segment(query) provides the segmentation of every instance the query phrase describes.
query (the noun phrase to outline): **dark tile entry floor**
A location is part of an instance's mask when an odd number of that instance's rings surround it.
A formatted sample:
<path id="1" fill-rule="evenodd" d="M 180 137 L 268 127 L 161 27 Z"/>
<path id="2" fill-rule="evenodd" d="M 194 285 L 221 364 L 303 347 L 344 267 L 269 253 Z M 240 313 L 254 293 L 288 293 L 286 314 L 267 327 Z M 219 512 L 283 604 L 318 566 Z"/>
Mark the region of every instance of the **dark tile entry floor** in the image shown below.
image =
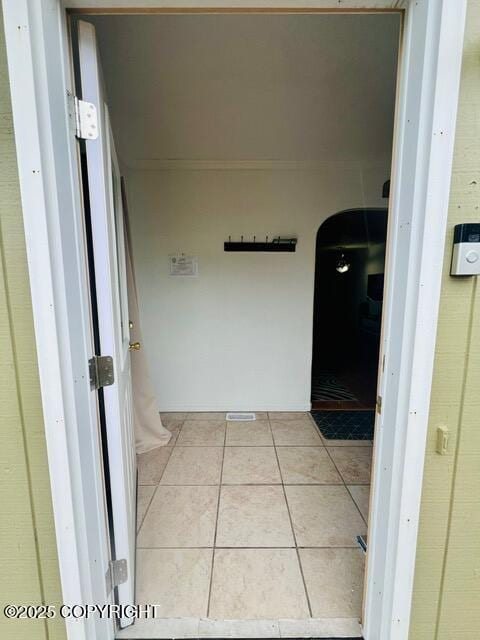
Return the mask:
<path id="1" fill-rule="evenodd" d="M 324 411 L 312 410 L 311 414 L 323 437 L 328 440 L 372 440 L 374 431 L 375 411 Z"/>

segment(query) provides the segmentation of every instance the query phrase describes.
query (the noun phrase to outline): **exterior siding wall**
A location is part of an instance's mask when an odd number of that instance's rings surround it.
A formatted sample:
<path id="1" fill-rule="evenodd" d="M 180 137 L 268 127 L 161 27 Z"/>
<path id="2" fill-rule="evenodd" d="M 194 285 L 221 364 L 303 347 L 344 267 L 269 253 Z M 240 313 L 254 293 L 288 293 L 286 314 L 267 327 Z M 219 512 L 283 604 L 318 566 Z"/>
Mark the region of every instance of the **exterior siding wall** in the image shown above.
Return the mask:
<path id="1" fill-rule="evenodd" d="M 61 602 L 60 584 L 41 401 L 40 394 L 24 237 L 7 70 L 2 16 L 0 10 L 0 363 L 0 501 L 2 512 L 0 520 L 0 563 L 2 570 L 0 585 L 1 610 L 6 603 L 22 604 L 57 604 Z M 7 620 L 0 612 L 0 638 L 20 640 L 63 640 L 66 636 L 64 620 L 58 618 L 52 621 L 38 620 Z"/>
<path id="2" fill-rule="evenodd" d="M 449 273 L 454 224 L 480 221 L 480 0 L 469 0 L 452 184 L 434 375 L 416 567 L 410 640 L 477 640 L 480 636 L 480 289 L 476 278 L 450 278 Z M 445 424 L 451 433 L 448 455 L 441 456 L 436 453 L 436 428 Z"/>

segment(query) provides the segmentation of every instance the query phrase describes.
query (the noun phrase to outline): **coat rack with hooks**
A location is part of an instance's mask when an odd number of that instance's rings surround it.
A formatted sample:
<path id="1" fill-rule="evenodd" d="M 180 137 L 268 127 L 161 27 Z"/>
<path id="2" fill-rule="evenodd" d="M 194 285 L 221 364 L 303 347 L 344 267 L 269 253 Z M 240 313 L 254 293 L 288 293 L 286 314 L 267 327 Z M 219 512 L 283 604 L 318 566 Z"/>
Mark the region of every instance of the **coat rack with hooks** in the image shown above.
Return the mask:
<path id="1" fill-rule="evenodd" d="M 297 238 L 286 238 L 279 236 L 274 237 L 270 240 L 267 235 L 264 240 L 258 241 L 255 235 L 252 240 L 245 240 L 243 235 L 239 241 L 232 241 L 231 236 L 229 238 L 224 244 L 224 251 L 229 252 L 296 252 Z"/>

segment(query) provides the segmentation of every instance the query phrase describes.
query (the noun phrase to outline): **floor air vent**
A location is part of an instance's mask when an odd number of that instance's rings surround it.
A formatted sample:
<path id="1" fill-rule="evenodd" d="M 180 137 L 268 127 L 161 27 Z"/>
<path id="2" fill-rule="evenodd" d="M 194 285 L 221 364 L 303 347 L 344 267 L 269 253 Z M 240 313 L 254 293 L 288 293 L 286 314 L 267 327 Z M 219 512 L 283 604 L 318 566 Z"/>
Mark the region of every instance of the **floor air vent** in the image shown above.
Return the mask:
<path id="1" fill-rule="evenodd" d="M 226 415 L 226 421 L 252 421 L 256 420 L 256 415 L 252 412 L 228 412 Z"/>

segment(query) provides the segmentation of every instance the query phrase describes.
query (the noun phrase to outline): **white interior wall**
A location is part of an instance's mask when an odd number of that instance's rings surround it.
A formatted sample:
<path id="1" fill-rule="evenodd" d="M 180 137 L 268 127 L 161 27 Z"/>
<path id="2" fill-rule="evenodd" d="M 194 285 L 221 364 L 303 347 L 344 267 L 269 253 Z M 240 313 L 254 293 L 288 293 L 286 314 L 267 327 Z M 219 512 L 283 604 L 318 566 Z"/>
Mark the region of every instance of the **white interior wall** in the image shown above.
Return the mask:
<path id="1" fill-rule="evenodd" d="M 130 171 L 127 177 L 133 240 L 144 336 L 153 379 L 161 409 L 166 411 L 199 410 L 308 410 L 310 406 L 315 240 L 318 227 L 330 215 L 344 209 L 366 206 L 386 206 L 381 194 L 382 185 L 389 175 L 389 161 L 387 157 L 375 163 L 343 162 L 321 163 L 312 168 L 285 168 L 280 162 L 259 170 L 190 170 Z M 233 240 L 241 236 L 262 238 L 266 235 L 298 236 L 296 253 L 224 253 L 222 244 L 231 235 Z M 169 253 L 198 256 L 199 272 L 198 278 L 178 278 L 169 276 Z"/>
<path id="2" fill-rule="evenodd" d="M 309 409 L 315 245 L 316 230 L 327 217 L 346 208 L 386 205 L 380 194 L 383 182 L 389 178 L 399 23 L 399 15 L 209 15 L 121 16 L 89 16 L 96 27 L 117 150 L 125 168 L 145 346 L 161 410 L 302 410 Z M 223 244 L 228 238 L 297 235 L 297 251 L 293 254 L 224 253 Z M 183 253 L 199 258 L 199 276 L 194 279 L 169 277 L 169 254 Z"/>

